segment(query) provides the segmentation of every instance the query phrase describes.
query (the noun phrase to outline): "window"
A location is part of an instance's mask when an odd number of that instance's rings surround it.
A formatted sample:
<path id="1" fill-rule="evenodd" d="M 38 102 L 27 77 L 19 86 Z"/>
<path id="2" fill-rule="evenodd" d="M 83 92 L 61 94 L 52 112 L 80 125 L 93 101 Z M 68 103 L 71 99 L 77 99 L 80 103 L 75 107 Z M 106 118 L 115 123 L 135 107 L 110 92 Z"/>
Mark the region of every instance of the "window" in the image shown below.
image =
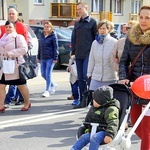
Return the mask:
<path id="1" fill-rule="evenodd" d="M 122 0 L 114 0 L 114 13 L 117 14 L 122 14 Z"/>
<path id="2" fill-rule="evenodd" d="M 139 10 L 141 6 L 141 0 L 132 0 L 131 5 L 131 13 L 134 14 L 138 14 Z"/>
<path id="3" fill-rule="evenodd" d="M 94 12 L 98 12 L 103 11 L 103 7 L 104 3 L 103 1 L 105 0 L 93 0 L 92 3 L 92 11 Z"/>
<path id="4" fill-rule="evenodd" d="M 43 0 L 34 0 L 34 4 L 43 4 Z"/>

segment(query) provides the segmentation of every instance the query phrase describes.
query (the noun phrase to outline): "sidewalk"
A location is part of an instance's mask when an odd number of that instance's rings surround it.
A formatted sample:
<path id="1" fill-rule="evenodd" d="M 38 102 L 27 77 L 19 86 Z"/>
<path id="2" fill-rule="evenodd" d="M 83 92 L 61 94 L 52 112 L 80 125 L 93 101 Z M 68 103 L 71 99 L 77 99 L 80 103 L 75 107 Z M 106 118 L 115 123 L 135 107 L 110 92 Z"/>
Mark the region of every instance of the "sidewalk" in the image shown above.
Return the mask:
<path id="1" fill-rule="evenodd" d="M 70 90 L 69 77 L 69 73 L 65 70 L 54 70 L 52 73 L 52 81 L 58 85 L 57 90 L 61 88 L 59 87 L 64 87 L 64 85 L 67 85 L 68 89 L 69 90 Z M 31 94 L 35 93 L 35 89 L 36 89 L 36 93 L 42 93 L 45 89 L 46 83 L 44 79 L 43 80 L 42 76 L 38 76 L 34 78 L 27 81 L 27 84 L 29 88 L 30 94 Z"/>

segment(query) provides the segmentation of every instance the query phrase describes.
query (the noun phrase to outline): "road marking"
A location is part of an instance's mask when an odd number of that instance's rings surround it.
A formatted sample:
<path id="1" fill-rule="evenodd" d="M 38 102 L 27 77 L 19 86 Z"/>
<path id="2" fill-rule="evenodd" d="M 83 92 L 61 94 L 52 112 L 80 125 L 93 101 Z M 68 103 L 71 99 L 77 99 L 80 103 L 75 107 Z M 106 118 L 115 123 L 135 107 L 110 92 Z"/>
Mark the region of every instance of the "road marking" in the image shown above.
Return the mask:
<path id="1" fill-rule="evenodd" d="M 0 124 L 0 129 L 5 129 L 3 128 L 9 127 L 23 125 L 32 123 L 39 122 L 52 119 L 66 117 L 66 116 L 70 116 L 82 113 L 87 112 L 87 109 L 80 109 L 80 111 L 74 110 L 60 111 L 62 112 L 49 113 L 38 115 L 29 117 L 14 119 L 5 121 L 1 121 Z"/>

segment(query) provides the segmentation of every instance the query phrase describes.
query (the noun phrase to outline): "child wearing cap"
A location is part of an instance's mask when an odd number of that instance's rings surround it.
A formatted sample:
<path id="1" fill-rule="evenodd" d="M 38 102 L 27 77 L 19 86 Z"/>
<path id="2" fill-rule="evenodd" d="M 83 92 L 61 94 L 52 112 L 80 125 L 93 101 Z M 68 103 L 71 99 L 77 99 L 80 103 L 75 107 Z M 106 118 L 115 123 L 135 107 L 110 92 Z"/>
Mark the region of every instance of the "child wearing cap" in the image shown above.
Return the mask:
<path id="1" fill-rule="evenodd" d="M 93 105 L 88 112 L 85 118 L 85 122 L 87 122 L 92 123 L 90 122 L 102 124 L 105 126 L 98 126 L 96 133 L 93 135 L 91 139 L 90 138 L 91 125 L 84 125 L 86 129 L 85 132 L 86 133 L 82 135 L 73 146 L 71 149 L 72 150 L 80 150 L 89 143 L 90 143 L 90 145 L 89 150 L 98 150 L 100 144 L 105 143 L 110 143 L 113 139 L 117 133 L 119 125 L 119 113 L 120 105 L 119 101 L 113 98 L 113 89 L 109 86 L 102 86 L 95 90 L 93 94 Z"/>

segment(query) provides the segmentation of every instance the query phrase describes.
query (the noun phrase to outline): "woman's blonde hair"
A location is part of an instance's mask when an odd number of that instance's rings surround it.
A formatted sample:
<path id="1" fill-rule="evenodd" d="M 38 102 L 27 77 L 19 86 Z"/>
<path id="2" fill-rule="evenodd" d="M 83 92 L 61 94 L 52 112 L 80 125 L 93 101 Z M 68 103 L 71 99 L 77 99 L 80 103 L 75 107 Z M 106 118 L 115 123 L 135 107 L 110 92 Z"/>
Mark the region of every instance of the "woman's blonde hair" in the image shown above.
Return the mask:
<path id="1" fill-rule="evenodd" d="M 52 29 L 48 32 L 51 33 L 53 30 L 54 32 L 53 24 L 52 26 L 51 22 L 47 21 L 42 25 L 45 26 L 43 25 L 47 25 Z M 45 32 L 44 33 L 45 35 Z"/>

